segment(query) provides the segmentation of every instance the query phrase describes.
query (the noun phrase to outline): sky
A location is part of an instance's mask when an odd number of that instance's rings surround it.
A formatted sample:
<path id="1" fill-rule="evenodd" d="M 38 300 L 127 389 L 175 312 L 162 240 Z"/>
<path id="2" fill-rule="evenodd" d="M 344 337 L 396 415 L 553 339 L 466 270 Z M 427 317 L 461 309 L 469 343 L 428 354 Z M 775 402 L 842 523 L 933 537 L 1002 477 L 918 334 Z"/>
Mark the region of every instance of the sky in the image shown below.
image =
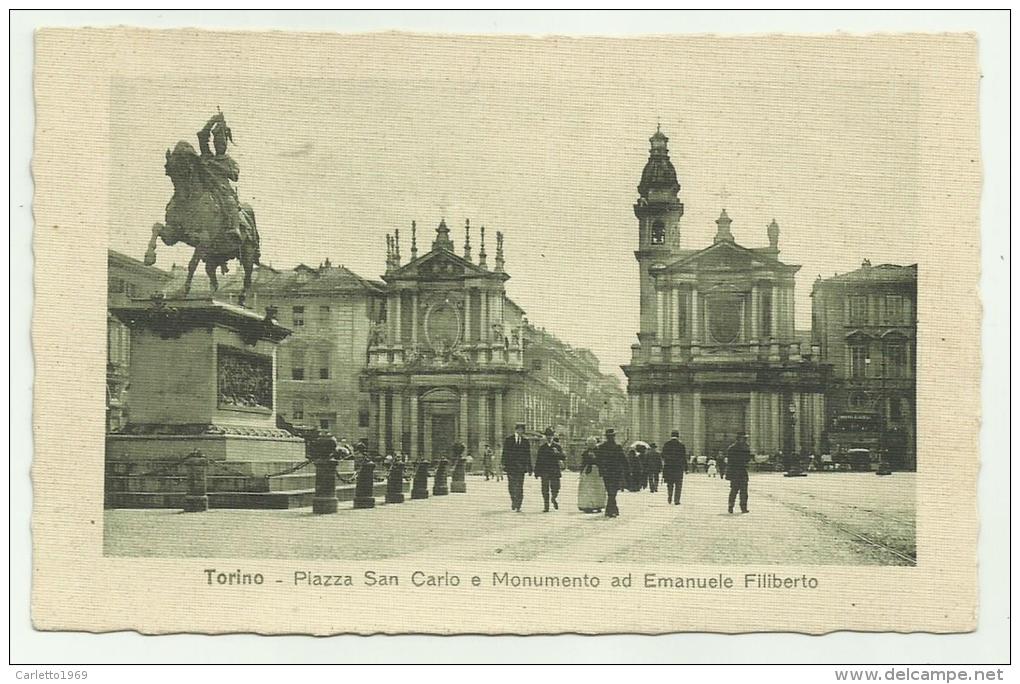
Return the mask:
<path id="1" fill-rule="evenodd" d="M 110 247 L 141 259 L 154 221 L 161 221 L 173 187 L 163 171 L 164 152 L 182 138 L 196 145 L 195 134 L 220 106 L 238 143 L 229 150 L 240 166 L 239 196 L 256 208 L 264 261 L 279 269 L 329 260 L 375 279 L 384 271 L 385 235 L 399 228 L 406 261 L 411 220 L 418 223 L 419 249 L 427 249 L 440 219 L 445 217 L 460 253 L 465 219 L 470 218 L 475 255 L 479 226 L 486 225 L 491 265 L 496 230 L 504 232 L 508 295 L 527 311 L 529 319 L 573 345 L 592 349 L 605 371 L 621 377 L 638 329 L 637 221 L 632 210 L 651 135 L 660 122 L 681 182 L 681 247 L 688 249 L 710 246 L 720 209 L 726 207 L 737 243 L 750 247 L 767 245 L 766 227 L 773 218 L 781 225 L 780 260 L 802 265 L 796 288 L 797 328 L 810 328 L 810 289 L 815 277 L 853 270 L 867 257 L 874 263 L 916 263 L 930 237 L 918 223 L 917 189 L 921 178 L 917 73 L 924 67 L 905 45 L 901 60 L 890 60 L 889 49 L 864 39 L 833 40 L 746 38 L 721 42 L 709 38 L 603 40 L 425 39 L 392 34 L 373 41 L 337 38 L 323 55 L 321 43 L 301 41 L 256 55 L 236 41 L 210 55 L 206 70 L 159 69 L 114 80 L 111 125 Z M 159 245 L 157 266 L 187 263 L 190 249 Z M 172 64 L 174 43 L 169 41 L 152 49 Z"/>

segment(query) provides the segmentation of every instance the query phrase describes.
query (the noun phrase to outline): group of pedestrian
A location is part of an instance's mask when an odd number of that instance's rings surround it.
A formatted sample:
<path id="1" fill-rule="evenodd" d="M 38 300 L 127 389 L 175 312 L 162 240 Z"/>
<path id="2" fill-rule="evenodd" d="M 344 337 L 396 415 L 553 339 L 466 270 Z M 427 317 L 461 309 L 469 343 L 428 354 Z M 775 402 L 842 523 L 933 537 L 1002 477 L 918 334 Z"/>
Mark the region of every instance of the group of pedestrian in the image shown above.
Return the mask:
<path id="1" fill-rule="evenodd" d="M 523 504 L 523 488 L 525 477 L 532 474 L 541 481 L 541 489 L 545 512 L 550 511 L 550 503 L 557 510 L 561 477 L 566 458 L 552 428 L 547 428 L 543 434 L 545 439 L 538 448 L 534 465 L 531 458 L 531 445 L 525 434 L 525 424 L 520 422 L 516 424 L 514 434 L 506 438 L 503 446 L 502 469 L 506 474 L 512 510 L 520 512 Z"/>
<path id="2" fill-rule="evenodd" d="M 684 477 L 689 465 L 687 450 L 678 430 L 672 430 L 670 438 L 659 451 L 656 444 L 640 442 L 627 452 L 617 443 L 615 429 L 609 428 L 601 441 L 594 437 L 588 437 L 581 457 L 578 490 L 578 509 L 587 513 L 605 512 L 605 517 L 614 518 L 620 515 L 617 497 L 621 491 L 642 491 L 645 487 L 652 493 L 657 493 L 660 480 L 666 484 L 667 502 L 672 505 L 681 505 Z M 525 479 L 529 474 L 541 480 L 541 490 L 545 512 L 559 508 L 558 498 L 566 456 L 552 428 L 545 428 L 543 442 L 537 446 L 534 463 L 531 456 L 531 443 L 525 435 L 525 423 L 517 423 L 513 434 L 506 438 L 503 445 L 501 469 L 506 474 L 512 510 L 520 512 L 523 504 Z M 738 499 L 741 512 L 748 513 L 748 467 L 751 457 L 746 435 L 742 434 L 726 450 L 726 478 L 730 483 L 728 510 L 732 514 Z M 491 458 L 482 457 L 488 480 Z"/>

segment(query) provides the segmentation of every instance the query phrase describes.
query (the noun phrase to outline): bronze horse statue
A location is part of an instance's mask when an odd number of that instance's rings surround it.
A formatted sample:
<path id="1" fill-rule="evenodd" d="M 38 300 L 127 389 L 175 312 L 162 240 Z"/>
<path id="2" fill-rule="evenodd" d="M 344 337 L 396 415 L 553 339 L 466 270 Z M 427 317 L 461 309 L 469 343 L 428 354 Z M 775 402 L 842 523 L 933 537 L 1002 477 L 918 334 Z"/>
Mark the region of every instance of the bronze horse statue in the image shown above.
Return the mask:
<path id="1" fill-rule="evenodd" d="M 166 208 L 165 224 L 155 223 L 144 261 L 148 265 L 155 264 L 157 237 L 169 246 L 182 242 L 194 248 L 184 288 L 184 295 L 189 294 L 195 270 L 201 260 L 204 264 L 212 292 L 218 289 L 216 270 L 227 273 L 229 260 L 238 259 L 244 271 L 243 288 L 238 301 L 243 306 L 251 291 L 253 267 L 260 262 L 260 243 L 253 207 L 240 203 L 231 182 L 238 180 L 238 164 L 226 153 L 227 141 L 232 142 L 232 135 L 222 114 L 218 112 L 198 134 L 201 152 L 197 153 L 192 145 L 185 141 L 178 142 L 173 151 L 167 150 L 165 171 L 174 185 L 174 193 Z M 209 136 L 214 140 L 215 154 L 209 150 Z"/>

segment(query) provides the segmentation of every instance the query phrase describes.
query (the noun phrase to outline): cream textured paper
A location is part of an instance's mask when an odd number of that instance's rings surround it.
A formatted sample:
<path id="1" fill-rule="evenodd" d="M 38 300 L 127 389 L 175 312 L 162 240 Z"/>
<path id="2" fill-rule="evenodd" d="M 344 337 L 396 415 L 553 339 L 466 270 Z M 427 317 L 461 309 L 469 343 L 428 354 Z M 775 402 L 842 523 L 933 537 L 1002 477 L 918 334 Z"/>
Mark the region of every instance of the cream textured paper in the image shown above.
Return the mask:
<path id="1" fill-rule="evenodd" d="M 634 633 L 786 631 L 821 633 L 836 630 L 957 632 L 975 628 L 980 339 L 978 208 L 981 184 L 977 120 L 978 69 L 975 38 L 964 35 L 689 37 L 590 39 L 250 33 L 79 29 L 39 31 L 36 54 L 35 244 L 36 304 L 32 337 L 36 359 L 32 615 L 38 629 L 293 633 Z M 249 89 L 256 108 L 259 88 L 319 77 L 424 85 L 432 79 L 525 83 L 537 92 L 584 81 L 592 93 L 624 93 L 637 82 L 662 90 L 661 107 L 668 111 L 669 90 L 679 71 L 696 86 L 700 73 L 721 100 L 741 98 L 743 83 L 775 70 L 838 73 L 864 69 L 878 82 L 886 71 L 916 83 L 902 102 L 917 118 L 906 136 L 917 136 L 917 175 L 911 179 L 887 178 L 893 192 L 914 194 L 913 230 L 904 239 L 894 211 L 862 201 L 860 223 L 881 221 L 894 239 L 911 241 L 918 265 L 918 380 L 917 567 L 753 566 L 684 568 L 652 567 L 638 560 L 590 569 L 602 576 L 650 571 L 668 574 L 770 572 L 817 575 L 823 588 L 804 594 L 678 592 L 510 590 L 489 587 L 305 590 L 279 585 L 235 587 L 227 591 L 205 586 L 204 568 L 242 569 L 283 577 L 298 569 L 359 575 L 367 569 L 407 574 L 414 570 L 488 576 L 493 570 L 547 574 L 586 572 L 582 564 L 430 563 L 423 569 L 350 559 L 295 561 L 264 559 L 149 559 L 103 556 L 103 483 L 107 249 L 111 232 L 135 231 L 144 244 L 149 224 L 124 227 L 122 177 L 162 171 L 159 157 L 124 166 L 133 126 L 171 109 L 194 110 L 194 122 L 203 122 L 218 90 Z M 659 112 L 635 111 L 634 129 L 607 141 L 593 129 L 576 132 L 614 151 L 625 137 L 635 155 L 626 160 L 636 182 L 649 129 Z M 150 95 L 151 108 L 124 116 L 116 100 L 125 83 Z M 739 166 L 737 151 L 720 142 L 718 158 L 708 166 L 725 182 L 725 168 Z M 637 291 L 621 288 L 606 297 L 606 307 L 615 310 L 637 306 Z M 517 150 L 524 158 L 557 158 L 557 139 Z M 836 168 L 856 150 L 835 138 L 828 164 Z M 683 134 L 724 141 L 734 133 L 703 128 Z M 458 102 L 437 102 L 438 120 L 457 118 Z M 391 172 L 384 160 L 348 159 L 352 166 Z M 288 197 L 259 197 L 259 203 L 285 214 Z M 786 200 L 811 197 L 810 173 Z M 392 108 L 379 110 L 380 136 L 395 122 Z M 856 226 L 819 226 L 833 242 Z M 298 111 L 279 130 L 287 136 L 303 125 Z M 867 107 L 868 88 L 840 95 Z M 514 111 L 492 112 L 495 117 L 527 117 L 527 102 Z M 394 192 L 413 198 L 413 168 L 407 168 L 408 183 Z M 586 324 L 561 311 L 562 325 L 575 330 Z M 567 156 L 558 159 L 564 174 L 579 173 Z M 621 239 L 634 241 L 634 222 L 620 227 Z M 516 151 L 504 141 L 490 141 L 503 155 Z M 597 187 L 590 197 L 558 199 L 566 205 L 598 197 Z M 196 92 L 202 101 L 191 108 L 180 103 Z M 596 124 L 601 106 L 596 96 L 589 105 Z M 517 244 L 540 238 L 517 233 Z M 890 145 L 904 132 L 888 130 Z M 519 287 L 543 288 L 533 279 Z M 635 271 L 633 260 L 618 268 Z"/>

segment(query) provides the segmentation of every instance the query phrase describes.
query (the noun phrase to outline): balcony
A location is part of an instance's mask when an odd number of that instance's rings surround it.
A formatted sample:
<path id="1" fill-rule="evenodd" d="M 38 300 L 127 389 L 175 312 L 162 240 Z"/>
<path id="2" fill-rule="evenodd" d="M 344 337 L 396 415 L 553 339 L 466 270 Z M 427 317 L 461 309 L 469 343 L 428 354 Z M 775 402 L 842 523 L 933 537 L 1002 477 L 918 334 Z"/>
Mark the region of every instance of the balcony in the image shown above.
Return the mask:
<path id="1" fill-rule="evenodd" d="M 669 344 L 660 345 L 652 342 L 634 346 L 634 364 L 677 364 L 700 363 L 729 363 L 776 362 L 785 363 L 816 360 L 820 360 L 820 345 L 812 345 L 808 348 L 799 342 L 771 343 L 767 341 L 754 343 L 750 342 L 741 342 L 726 344 Z"/>
<path id="2" fill-rule="evenodd" d="M 380 344 L 370 345 L 368 349 L 368 368 L 373 369 L 411 369 L 426 368 L 435 369 L 468 367 L 519 370 L 523 368 L 523 349 L 519 346 L 507 346 L 503 343 L 482 341 L 469 344 L 459 344 L 449 348 L 436 350 L 420 345 L 416 347 Z"/>

